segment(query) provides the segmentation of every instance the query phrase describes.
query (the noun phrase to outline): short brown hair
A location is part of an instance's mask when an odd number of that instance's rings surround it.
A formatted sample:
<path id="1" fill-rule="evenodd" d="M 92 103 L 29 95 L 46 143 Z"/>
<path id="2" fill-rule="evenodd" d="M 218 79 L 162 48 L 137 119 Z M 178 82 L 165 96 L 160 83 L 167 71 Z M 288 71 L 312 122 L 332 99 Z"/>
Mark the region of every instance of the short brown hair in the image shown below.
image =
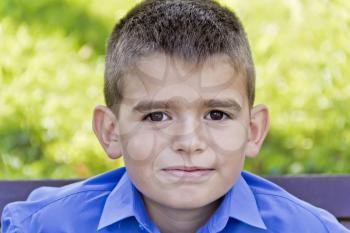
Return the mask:
<path id="1" fill-rule="evenodd" d="M 229 55 L 232 59 L 236 67 L 246 78 L 247 95 L 250 107 L 253 105 L 255 93 L 255 72 L 248 41 L 242 25 L 237 17 L 233 12 L 214 1 L 208 0 L 146 0 L 136 6 L 123 18 L 116 24 L 109 39 L 107 50 L 105 73 L 104 93 L 106 104 L 109 108 L 115 109 L 122 98 L 120 79 L 127 72 L 129 67 L 139 58 L 146 55 L 157 52 L 161 52 L 168 55 L 180 57 L 186 61 L 195 61 L 199 63 L 212 55 L 221 53 Z"/>

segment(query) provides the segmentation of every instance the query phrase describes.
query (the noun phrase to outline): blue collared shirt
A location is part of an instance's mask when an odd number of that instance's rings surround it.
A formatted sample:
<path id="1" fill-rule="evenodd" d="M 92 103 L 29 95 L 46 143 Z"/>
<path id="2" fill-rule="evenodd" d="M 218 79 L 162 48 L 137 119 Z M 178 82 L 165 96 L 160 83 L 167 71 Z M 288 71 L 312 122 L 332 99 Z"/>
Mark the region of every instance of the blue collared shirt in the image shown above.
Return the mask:
<path id="1" fill-rule="evenodd" d="M 148 232 L 152 233 L 159 232 L 157 226 L 152 223 L 146 211 L 140 194 L 132 183 L 124 167 L 120 168 L 77 183 L 71 184 L 60 188 L 44 187 L 34 190 L 25 202 L 15 202 L 6 206 L 2 215 L 2 233 L 28 232 L 35 233 L 88 233 L 93 232 L 108 233 L 112 232 L 131 233 Z M 280 232 L 287 233 L 336 233 L 349 232 L 330 213 L 299 200 L 279 187 L 262 178 L 247 172 L 242 172 L 236 183 L 225 195 L 220 205 L 205 225 L 198 229 L 197 233 L 235 232 L 252 233 Z"/>

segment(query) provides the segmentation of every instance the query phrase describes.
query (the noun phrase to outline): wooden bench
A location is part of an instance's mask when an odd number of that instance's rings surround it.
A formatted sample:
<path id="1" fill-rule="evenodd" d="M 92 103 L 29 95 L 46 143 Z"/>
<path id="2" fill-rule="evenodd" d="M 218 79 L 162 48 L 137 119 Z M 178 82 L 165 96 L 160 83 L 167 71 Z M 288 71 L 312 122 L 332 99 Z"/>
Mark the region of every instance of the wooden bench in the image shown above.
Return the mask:
<path id="1" fill-rule="evenodd" d="M 266 178 L 279 185 L 294 195 L 314 205 L 325 209 L 335 215 L 340 222 L 350 229 L 350 176 L 336 176 L 317 175 L 313 176 L 292 176 L 270 177 Z M 41 186 L 53 186 L 58 187 L 80 180 L 74 179 L 76 180 L 22 180 L 0 181 L 0 213 L 2 213 L 3 208 L 7 203 L 20 200 L 25 200 L 30 192 L 34 189 Z"/>

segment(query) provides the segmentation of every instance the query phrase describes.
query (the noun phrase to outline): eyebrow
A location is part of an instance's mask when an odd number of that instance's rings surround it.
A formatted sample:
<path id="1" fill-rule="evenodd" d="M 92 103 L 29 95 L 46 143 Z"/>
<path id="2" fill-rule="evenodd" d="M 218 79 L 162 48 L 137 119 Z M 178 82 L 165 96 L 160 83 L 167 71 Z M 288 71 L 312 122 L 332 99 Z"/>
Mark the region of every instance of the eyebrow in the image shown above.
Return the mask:
<path id="1" fill-rule="evenodd" d="M 235 110 L 236 112 L 240 112 L 242 108 L 241 106 L 236 100 L 227 98 L 228 99 L 211 99 L 205 100 L 203 105 L 209 108 L 229 108 Z"/>
<path id="2" fill-rule="evenodd" d="M 179 101 L 173 100 L 162 101 L 158 101 L 142 100 L 134 107 L 133 107 L 132 111 L 145 112 L 152 110 L 159 109 L 169 109 L 170 107 L 178 105 Z M 240 112 L 242 108 L 240 104 L 235 100 L 233 99 L 226 98 L 224 99 L 207 99 L 200 101 L 200 103 L 203 107 L 210 108 L 229 108 L 237 112 Z"/>

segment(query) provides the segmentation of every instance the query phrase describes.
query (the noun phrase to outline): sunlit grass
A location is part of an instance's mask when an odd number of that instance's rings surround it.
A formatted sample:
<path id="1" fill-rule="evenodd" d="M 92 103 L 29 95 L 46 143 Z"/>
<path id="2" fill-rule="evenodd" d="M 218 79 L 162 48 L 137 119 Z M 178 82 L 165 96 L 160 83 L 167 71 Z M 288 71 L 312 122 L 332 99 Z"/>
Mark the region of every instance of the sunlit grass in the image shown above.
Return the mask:
<path id="1" fill-rule="evenodd" d="M 121 164 L 107 159 L 91 131 L 91 114 L 94 106 L 103 102 L 102 88 L 105 46 L 106 40 L 115 22 L 124 15 L 137 1 L 93 1 L 73 0 L 69 1 L 49 0 L 26 1 L 22 0 L 0 0 L 0 171 L 0 178 L 36 178 L 40 177 L 53 178 L 88 176 L 116 167 Z M 236 11 L 245 26 L 251 45 L 257 70 L 257 103 L 265 103 L 270 107 L 271 123 L 271 130 L 260 156 L 248 162 L 247 168 L 256 172 L 265 174 L 330 172 L 335 173 L 350 172 L 350 134 L 349 128 L 350 110 L 350 70 L 349 66 L 350 48 L 348 41 L 350 33 L 350 1 L 265 1 L 221 1 Z"/>

